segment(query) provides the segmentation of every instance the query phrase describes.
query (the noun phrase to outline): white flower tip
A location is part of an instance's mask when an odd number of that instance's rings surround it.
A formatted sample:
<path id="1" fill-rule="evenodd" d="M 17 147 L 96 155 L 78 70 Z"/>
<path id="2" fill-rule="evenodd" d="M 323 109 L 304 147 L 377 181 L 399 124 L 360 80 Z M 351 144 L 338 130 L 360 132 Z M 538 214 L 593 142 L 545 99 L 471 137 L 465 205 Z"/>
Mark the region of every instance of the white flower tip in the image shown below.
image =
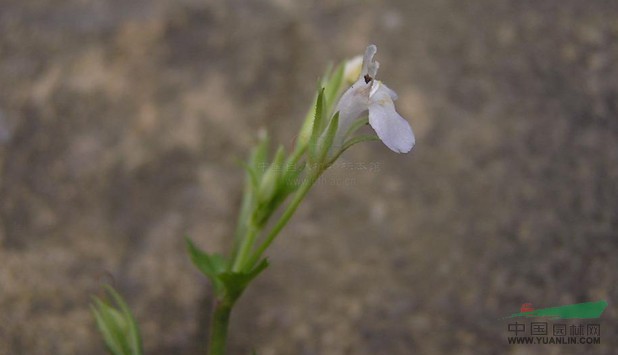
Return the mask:
<path id="1" fill-rule="evenodd" d="M 415 138 L 413 134 L 410 134 L 399 143 L 396 147 L 396 149 L 390 148 L 394 151 L 398 153 L 408 153 L 412 150 L 415 145 Z"/>
<path id="2" fill-rule="evenodd" d="M 384 135 L 384 132 L 378 132 L 379 137 L 382 141 L 388 148 L 397 153 L 407 153 L 411 151 L 415 144 L 415 139 L 414 135 L 410 126 L 407 122 L 400 122 L 398 129 L 392 130 L 388 133 Z"/>
<path id="3" fill-rule="evenodd" d="M 388 148 L 397 153 L 407 153 L 411 151 L 415 144 L 415 138 L 412 129 L 408 122 L 399 115 L 395 113 L 391 113 L 390 117 L 380 116 L 377 117 L 370 112 L 370 122 L 381 140 Z"/>
<path id="4" fill-rule="evenodd" d="M 363 56 L 359 55 L 355 57 L 346 61 L 344 68 L 344 80 L 349 84 L 354 83 L 359 77 L 361 73 L 363 60 Z"/>
<path id="5" fill-rule="evenodd" d="M 374 94 L 371 97 L 371 103 L 368 108 L 369 110 L 369 122 L 382 142 L 391 150 L 398 153 L 407 153 L 412 149 L 415 143 L 415 138 L 410 124 L 400 115 L 396 112 L 392 99 L 394 92 L 378 81 L 373 84 L 377 87 Z"/>
<path id="6" fill-rule="evenodd" d="M 373 58 L 373 57 L 377 52 L 377 46 L 373 44 L 369 44 L 371 45 L 368 45 L 365 52 L 365 56 L 369 55 L 370 57 L 369 59 Z"/>
<path id="7" fill-rule="evenodd" d="M 377 71 L 379 67 L 379 63 L 372 60 L 377 52 L 377 47 L 371 43 L 366 49 L 365 53 L 363 57 L 363 64 L 362 69 L 361 76 L 368 75 L 373 78 L 375 78 Z"/>

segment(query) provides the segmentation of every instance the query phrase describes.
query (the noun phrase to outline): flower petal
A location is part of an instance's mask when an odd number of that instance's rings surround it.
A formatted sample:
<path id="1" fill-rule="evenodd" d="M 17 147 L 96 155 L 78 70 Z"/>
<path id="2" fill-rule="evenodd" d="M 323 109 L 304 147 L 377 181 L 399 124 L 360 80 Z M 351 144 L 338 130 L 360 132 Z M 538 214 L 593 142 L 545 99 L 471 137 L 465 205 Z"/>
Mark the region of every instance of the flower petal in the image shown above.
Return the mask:
<path id="1" fill-rule="evenodd" d="M 415 143 L 415 138 L 411 127 L 407 121 L 396 112 L 390 93 L 393 91 L 383 86 L 381 86 L 371 98 L 371 103 L 369 106 L 369 122 L 383 143 L 392 150 L 398 153 L 407 153 L 412 149 Z"/>
<path id="2" fill-rule="evenodd" d="M 339 124 L 335 141 L 335 146 L 342 146 L 344 136 L 350 126 L 356 119 L 360 117 L 363 112 L 367 111 L 369 104 L 369 93 L 372 85 L 365 83 L 364 79 L 360 78 L 342 95 L 334 112 L 340 111 Z"/>
<path id="3" fill-rule="evenodd" d="M 384 91 L 385 90 L 393 101 L 397 100 L 398 98 L 398 94 L 397 96 L 396 92 L 389 88 L 383 83 L 380 80 L 379 83 L 381 89 L 382 87 Z"/>
<path id="4" fill-rule="evenodd" d="M 379 67 L 379 63 L 373 60 L 373 58 L 377 52 L 377 47 L 371 43 L 366 49 L 363 59 L 361 77 L 368 75 L 372 78 L 375 78 Z"/>

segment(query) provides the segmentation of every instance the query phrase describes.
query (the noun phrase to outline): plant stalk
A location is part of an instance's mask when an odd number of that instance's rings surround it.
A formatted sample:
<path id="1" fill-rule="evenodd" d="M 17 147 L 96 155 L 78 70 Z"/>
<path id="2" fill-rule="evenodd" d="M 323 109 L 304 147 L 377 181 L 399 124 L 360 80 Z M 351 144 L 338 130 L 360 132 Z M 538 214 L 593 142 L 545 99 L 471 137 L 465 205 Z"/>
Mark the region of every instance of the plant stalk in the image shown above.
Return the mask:
<path id="1" fill-rule="evenodd" d="M 242 239 L 238 253 L 235 258 L 233 262 L 232 271 L 237 272 L 242 271 L 246 263 L 248 257 L 255 242 L 255 239 L 259 231 L 253 222 L 249 222 L 249 227 L 246 236 Z"/>
<path id="2" fill-rule="evenodd" d="M 264 241 L 258 248 L 249 261 L 248 265 L 252 267 L 259 259 L 265 251 L 271 244 L 279 233 L 285 226 L 292 216 L 306 195 L 320 175 L 321 171 L 320 172 L 311 174 L 305 181 L 297 192 L 293 199 L 287 207 L 283 214 L 277 222 Z"/>
<path id="3" fill-rule="evenodd" d="M 230 315 L 234 304 L 223 299 L 223 301 L 217 300 L 215 306 L 211 321 L 210 335 L 208 349 L 208 355 L 225 355 L 226 351 L 226 346 Z"/>

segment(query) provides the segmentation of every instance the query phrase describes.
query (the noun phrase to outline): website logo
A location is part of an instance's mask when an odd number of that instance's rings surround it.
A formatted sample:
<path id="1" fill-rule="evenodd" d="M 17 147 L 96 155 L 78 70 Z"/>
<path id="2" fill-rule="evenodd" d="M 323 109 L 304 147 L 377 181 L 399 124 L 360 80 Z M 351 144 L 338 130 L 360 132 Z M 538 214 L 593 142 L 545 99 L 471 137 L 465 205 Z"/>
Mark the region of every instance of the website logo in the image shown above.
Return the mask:
<path id="1" fill-rule="evenodd" d="M 599 301 L 581 303 L 562 306 L 546 308 L 534 310 L 531 303 L 524 303 L 520 309 L 520 312 L 506 317 L 506 318 L 531 317 L 545 317 L 551 320 L 568 319 L 594 319 L 599 318 L 607 306 L 609 304 L 604 300 Z"/>
<path id="2" fill-rule="evenodd" d="M 588 302 L 548 308 L 534 309 L 532 303 L 524 303 L 520 308 L 520 312 L 512 314 L 502 319 L 517 319 L 508 323 L 507 328 L 509 334 L 507 338 L 508 344 L 572 344 L 601 344 L 601 324 L 596 322 L 592 323 L 588 320 L 600 318 L 608 304 L 605 300 L 593 302 Z M 555 323 L 547 321 L 561 321 Z M 536 319 L 528 321 L 531 317 Z M 585 320 L 578 322 L 575 320 Z"/>

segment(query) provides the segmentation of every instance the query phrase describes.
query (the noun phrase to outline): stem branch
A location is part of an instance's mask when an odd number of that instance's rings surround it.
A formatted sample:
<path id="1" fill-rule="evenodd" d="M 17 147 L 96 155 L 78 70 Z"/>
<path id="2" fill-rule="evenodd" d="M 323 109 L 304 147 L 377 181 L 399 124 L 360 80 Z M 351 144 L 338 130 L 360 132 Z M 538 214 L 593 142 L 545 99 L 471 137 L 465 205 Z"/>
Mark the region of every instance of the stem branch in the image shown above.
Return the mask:
<path id="1" fill-rule="evenodd" d="M 285 226 L 317 179 L 321 173 L 311 173 L 303 183 L 290 203 L 276 224 L 267 236 L 263 243 L 260 245 L 249 261 L 249 265 L 252 266 L 256 263 L 265 251 L 271 244 L 279 233 Z"/>

